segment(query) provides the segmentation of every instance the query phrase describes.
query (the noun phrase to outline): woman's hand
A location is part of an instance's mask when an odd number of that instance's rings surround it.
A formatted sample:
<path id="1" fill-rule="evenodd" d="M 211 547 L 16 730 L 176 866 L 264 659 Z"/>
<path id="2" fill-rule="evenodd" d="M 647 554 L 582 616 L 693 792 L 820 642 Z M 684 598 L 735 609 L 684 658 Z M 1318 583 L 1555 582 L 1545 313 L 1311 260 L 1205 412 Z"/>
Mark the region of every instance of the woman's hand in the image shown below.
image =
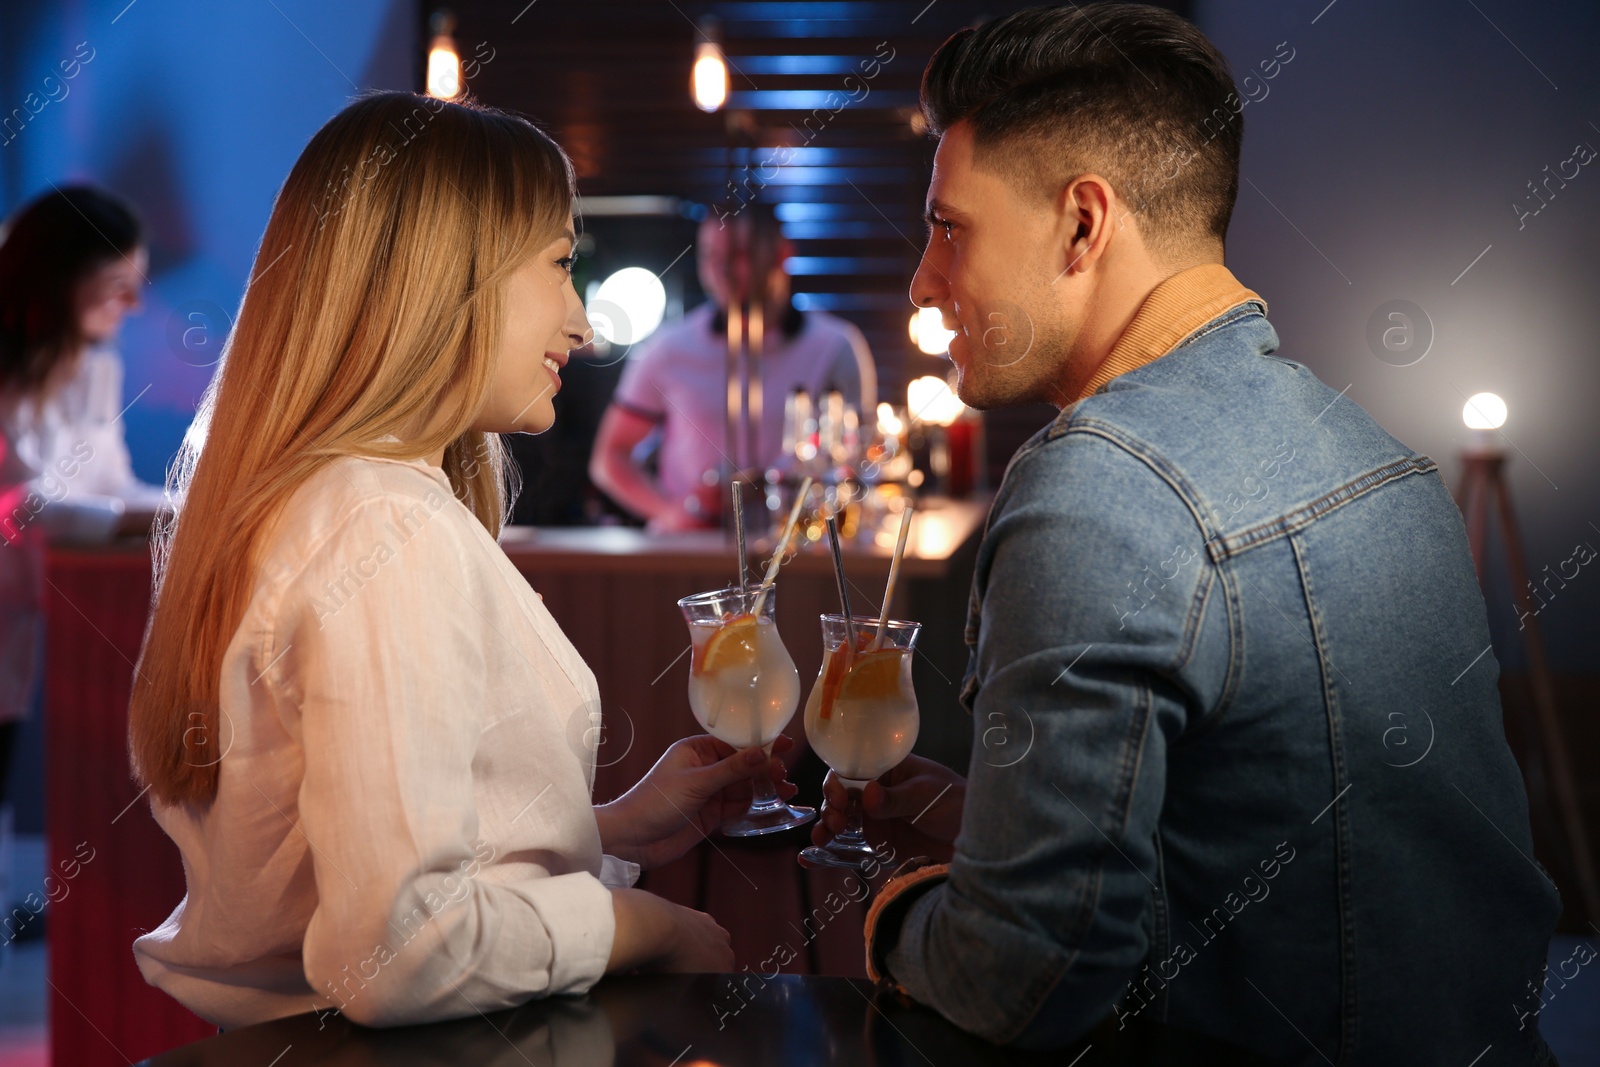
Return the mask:
<path id="1" fill-rule="evenodd" d="M 706 734 L 674 742 L 645 776 L 624 795 L 595 809 L 604 851 L 649 869 L 678 858 L 726 821 L 741 814 L 751 801 L 751 778 L 763 772 L 770 774 L 780 797 L 787 800 L 796 794 L 797 787 L 787 781 L 783 761 L 768 756 L 760 747 L 738 750 Z M 791 749 L 794 741 L 781 734 L 772 747 L 775 753 Z"/>
<path id="2" fill-rule="evenodd" d="M 644 970 L 684 973 L 730 972 L 735 968 L 729 933 L 707 914 L 677 905 L 644 891 L 635 889 L 612 889 L 615 926 L 612 948 L 607 967 L 608 973 Z"/>
<path id="3" fill-rule="evenodd" d="M 947 862 L 953 854 L 953 843 L 961 827 L 967 779 L 942 764 L 912 755 L 880 779 L 867 784 L 861 795 L 868 841 L 888 843 L 900 861 L 920 854 L 938 862 Z M 824 783 L 824 806 L 812 830 L 813 843 L 823 845 L 844 829 L 848 793 L 831 770 Z"/>

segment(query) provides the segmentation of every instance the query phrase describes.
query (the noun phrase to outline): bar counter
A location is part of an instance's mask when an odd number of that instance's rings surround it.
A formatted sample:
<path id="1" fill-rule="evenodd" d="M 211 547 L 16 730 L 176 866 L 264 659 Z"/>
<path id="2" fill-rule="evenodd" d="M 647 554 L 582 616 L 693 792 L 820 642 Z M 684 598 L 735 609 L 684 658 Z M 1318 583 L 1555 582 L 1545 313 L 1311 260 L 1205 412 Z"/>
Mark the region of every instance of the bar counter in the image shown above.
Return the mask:
<path id="1" fill-rule="evenodd" d="M 180 854 L 154 821 L 127 768 L 126 711 L 150 596 L 149 545 L 136 539 L 95 548 L 52 547 L 47 575 L 46 708 L 47 866 L 61 884 L 50 907 L 51 1033 L 57 1063 L 119 1066 L 216 1032 L 141 978 L 131 951 L 133 939 L 162 922 L 185 893 Z M 507 528 L 501 546 L 545 603 L 598 678 L 603 704 L 594 799 L 608 801 L 639 779 L 670 742 L 701 731 L 687 706 L 688 633 L 675 602 L 685 595 L 729 585 L 737 578 L 734 550 L 720 531 L 650 536 L 632 528 Z M 676 862 L 646 873 L 640 886 L 715 915 L 731 933 L 737 966 L 754 971 L 787 946 L 788 970 L 804 974 L 864 976 L 861 931 L 868 886 L 846 872 L 802 872 L 794 855 L 809 840 L 805 830 L 752 839 L 712 838 Z M 972 724 L 955 700 L 966 658 L 963 632 L 972 565 L 988 502 L 925 499 L 913 525 L 891 614 L 925 623 L 913 672 L 923 722 L 916 752 L 964 768 L 971 746 Z M 821 544 L 808 544 L 783 569 L 776 588 L 778 625 L 807 692 L 822 663 L 819 614 L 839 611 L 831 560 Z M 844 560 L 854 612 L 877 614 L 892 555 L 891 543 L 848 546 Z M 808 754 L 798 714 L 787 731 L 798 743 L 790 758 L 802 803 L 819 804 L 820 762 Z M 751 545 L 752 569 L 762 561 Z"/>
<path id="2" fill-rule="evenodd" d="M 583 997 L 535 1001 L 514 1009 L 447 1022 L 385 1030 L 365 1029 L 335 1015 L 304 1014 L 237 1030 L 144 1061 L 137 1067 L 310 1067 L 440 1067 L 466 1064 L 553 1067 L 705 1067 L 780 1064 L 786 1067 L 996 1067 L 1127 1067 L 1160 1065 L 1254 1067 L 1261 1060 L 1200 1035 L 1156 1027 L 1121 1030 L 1109 1019 L 1083 1040 L 1065 1049 L 1031 1053 L 997 1048 L 954 1027 L 940 1017 L 893 994 L 877 994 L 865 979 L 800 976 L 661 975 L 608 977 Z"/>

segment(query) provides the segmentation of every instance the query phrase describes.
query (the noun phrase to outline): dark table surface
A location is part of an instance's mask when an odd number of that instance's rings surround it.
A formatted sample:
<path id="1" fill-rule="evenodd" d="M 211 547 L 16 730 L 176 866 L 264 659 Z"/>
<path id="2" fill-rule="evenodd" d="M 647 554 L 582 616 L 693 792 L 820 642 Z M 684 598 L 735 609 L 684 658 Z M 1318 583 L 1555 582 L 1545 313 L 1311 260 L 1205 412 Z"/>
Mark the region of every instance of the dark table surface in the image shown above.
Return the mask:
<path id="1" fill-rule="evenodd" d="M 374 1030 L 352 1024 L 336 1013 L 299 1015 L 233 1031 L 144 1060 L 139 1067 L 309 1067 L 471 1065 L 558 1067 L 742 1067 L 746 1064 L 781 1067 L 918 1067 L 984 1067 L 991 1064 L 1050 1064 L 1056 1067 L 1108 1067 L 1125 1064 L 1251 1064 L 1250 1057 L 1203 1039 L 1169 1033 L 1118 1031 L 1110 1023 L 1070 1049 L 1035 1054 L 1001 1050 L 961 1031 L 933 1013 L 890 994 L 879 995 L 862 979 L 783 975 L 763 983 L 759 975 L 626 975 L 604 980 L 586 996 L 533 1001 L 519 1008 L 430 1025 Z M 735 995 L 729 982 L 741 978 L 749 991 Z"/>

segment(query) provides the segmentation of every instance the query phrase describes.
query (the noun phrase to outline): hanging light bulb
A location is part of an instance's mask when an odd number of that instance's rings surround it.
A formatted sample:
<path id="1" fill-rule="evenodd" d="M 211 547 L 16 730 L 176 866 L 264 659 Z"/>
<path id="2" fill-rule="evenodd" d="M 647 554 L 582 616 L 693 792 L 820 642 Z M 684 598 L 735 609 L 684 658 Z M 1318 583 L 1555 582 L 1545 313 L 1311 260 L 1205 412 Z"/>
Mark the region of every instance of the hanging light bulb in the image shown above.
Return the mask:
<path id="1" fill-rule="evenodd" d="M 429 96 L 445 100 L 460 98 L 464 91 L 459 52 L 452 35 L 455 27 L 455 15 L 447 9 L 440 9 L 434 13 L 431 19 L 432 39 L 428 55 L 426 78 L 426 91 Z"/>
<path id="2" fill-rule="evenodd" d="M 718 25 L 714 19 L 706 19 L 699 28 L 702 40 L 697 44 L 691 79 L 691 90 L 695 105 L 705 112 L 717 112 L 727 101 L 729 83 L 727 63 L 719 43 Z"/>

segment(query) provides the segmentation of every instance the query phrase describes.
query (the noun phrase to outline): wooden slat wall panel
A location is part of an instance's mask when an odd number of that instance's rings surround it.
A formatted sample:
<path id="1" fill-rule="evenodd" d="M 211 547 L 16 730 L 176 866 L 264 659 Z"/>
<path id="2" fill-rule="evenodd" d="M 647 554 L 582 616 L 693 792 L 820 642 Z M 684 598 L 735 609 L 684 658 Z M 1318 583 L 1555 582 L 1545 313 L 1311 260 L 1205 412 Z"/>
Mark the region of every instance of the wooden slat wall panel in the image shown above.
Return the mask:
<path id="1" fill-rule="evenodd" d="M 131 780 L 126 752 L 127 706 L 150 593 L 148 556 L 142 554 L 51 553 L 49 568 L 46 694 L 47 867 L 65 892 L 51 904 L 49 947 L 51 979 L 50 1024 L 53 1062 L 78 1067 L 116 1067 L 217 1032 L 164 993 L 148 985 L 138 970 L 131 949 L 134 938 L 160 924 L 185 894 L 180 853 L 150 815 L 148 804 Z M 72 862 L 90 856 L 70 879 Z"/>

